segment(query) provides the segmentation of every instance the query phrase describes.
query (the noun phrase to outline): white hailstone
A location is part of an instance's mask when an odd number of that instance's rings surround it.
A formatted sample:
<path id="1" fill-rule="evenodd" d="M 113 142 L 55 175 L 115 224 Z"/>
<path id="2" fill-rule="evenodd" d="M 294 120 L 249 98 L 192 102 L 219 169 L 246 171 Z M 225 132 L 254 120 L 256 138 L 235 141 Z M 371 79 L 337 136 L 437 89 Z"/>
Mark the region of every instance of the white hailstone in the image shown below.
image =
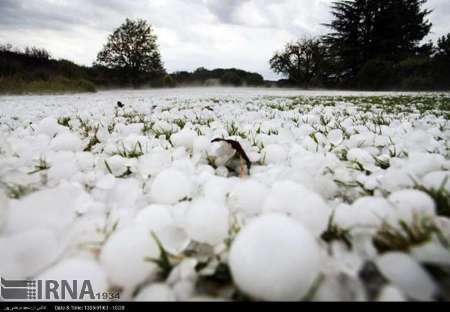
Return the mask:
<path id="1" fill-rule="evenodd" d="M 158 236 L 162 229 L 168 226 L 173 225 L 174 222 L 172 217 L 168 206 L 158 205 L 150 205 L 150 206 L 141 210 L 136 217 L 136 223 L 143 226 L 150 232 L 155 232 Z"/>
<path id="2" fill-rule="evenodd" d="M 0 234 L 2 230 L 5 223 L 7 219 L 9 203 L 9 201 L 7 197 L 1 189 L 0 192 Z"/>
<path id="3" fill-rule="evenodd" d="M 278 212 L 290 215 L 306 226 L 310 231 L 316 235 L 320 235 L 326 228 L 332 211 L 320 196 L 303 186 L 290 181 L 281 181 L 275 183 L 265 199 L 263 206 L 263 212 Z"/>
<path id="4" fill-rule="evenodd" d="M 438 154 L 422 153 L 413 152 L 409 154 L 408 159 L 405 164 L 403 170 L 410 174 L 413 174 L 419 176 L 424 176 L 430 172 L 443 170 L 442 169 L 446 162 L 445 158 L 441 155 Z"/>
<path id="5" fill-rule="evenodd" d="M 115 176 L 120 176 L 127 172 L 127 160 L 124 158 L 118 155 L 113 155 L 115 156 L 110 157 L 104 161 L 104 166 L 106 171 L 114 175 Z"/>
<path id="6" fill-rule="evenodd" d="M 198 275 L 196 271 L 196 267 L 198 263 L 198 260 L 190 258 L 187 258 L 179 263 L 171 272 L 169 276 L 166 281 L 172 288 L 174 292 L 176 298 L 180 301 L 185 301 L 189 299 L 194 295 L 195 289 L 195 285 L 198 278 Z"/>
<path id="7" fill-rule="evenodd" d="M 41 227 L 50 228 L 60 231 L 67 230 L 67 228 L 73 221 L 75 217 L 75 211 L 78 199 L 82 191 L 71 186 L 61 185 L 56 188 L 39 191 L 31 194 L 19 200 L 14 200 L 10 202 L 10 207 L 7 226 L 7 231 L 15 233 Z"/>
<path id="8" fill-rule="evenodd" d="M 39 131 L 40 133 L 48 135 L 49 137 L 53 137 L 64 129 L 65 128 L 60 125 L 59 125 L 56 119 L 51 117 L 47 117 L 40 121 L 39 126 L 38 124 Z"/>
<path id="9" fill-rule="evenodd" d="M 448 171 L 437 171 L 429 173 L 423 177 L 423 182 L 424 186 L 430 189 L 438 190 L 442 187 L 449 192 L 450 192 L 450 172 Z"/>
<path id="10" fill-rule="evenodd" d="M 414 181 L 409 173 L 397 168 L 390 168 L 385 170 L 383 174 L 380 178 L 380 184 L 381 188 L 390 192 L 391 192 L 407 188 L 414 188 Z"/>
<path id="11" fill-rule="evenodd" d="M 203 184 L 203 194 L 209 199 L 216 202 L 225 203 L 227 195 L 232 189 L 237 180 L 233 178 L 226 178 L 218 176 L 205 176 L 206 180 Z"/>
<path id="12" fill-rule="evenodd" d="M 374 157 L 367 151 L 363 149 L 357 148 L 353 148 L 348 151 L 347 156 L 348 160 L 352 161 L 356 161 L 364 165 L 372 165 L 376 162 L 375 161 Z"/>
<path id="13" fill-rule="evenodd" d="M 435 283 L 426 271 L 410 256 L 406 254 L 397 252 L 391 252 L 383 255 L 376 259 L 376 263 L 381 273 L 393 284 L 397 287 L 407 296 L 412 299 L 426 301 L 431 300 L 437 289 L 437 287 Z"/>
<path id="14" fill-rule="evenodd" d="M 161 242 L 164 247 L 170 254 L 177 255 L 182 253 L 189 245 L 191 241 L 187 232 L 184 227 L 173 224 L 163 228 L 163 229 L 158 232 L 158 236 Z"/>
<path id="15" fill-rule="evenodd" d="M 130 214 L 136 209 L 136 205 L 135 205 L 139 198 L 143 193 L 140 183 L 137 179 L 133 178 L 126 179 L 117 179 L 114 186 L 110 191 L 107 198 L 106 203 L 111 207 L 118 208 L 116 209 L 124 211 L 127 210 Z"/>
<path id="16" fill-rule="evenodd" d="M 150 194 L 154 202 L 160 204 L 167 204 L 165 205 L 175 204 L 181 200 L 186 198 L 190 196 L 192 191 L 192 187 L 190 179 L 185 175 L 178 170 L 174 169 L 166 169 L 156 176 L 152 184 Z"/>
<path id="17" fill-rule="evenodd" d="M 144 227 L 138 226 L 125 228 L 116 232 L 111 236 L 103 247 L 100 256 L 100 262 L 107 272 L 109 280 L 114 286 L 129 287 L 133 287 L 139 284 L 156 273 L 158 268 L 155 263 L 145 261 L 146 257 L 157 258 L 160 256 L 158 247 L 156 243 L 152 238 L 150 234 Z"/>
<path id="18" fill-rule="evenodd" d="M 274 214 L 268 214 L 255 219 L 241 230 L 231 246 L 229 258 L 229 263 L 234 282 L 242 291 L 256 299 L 271 301 L 290 301 L 301 300 L 308 292 L 318 275 L 319 271 L 319 251 L 318 246 L 312 234 L 299 223 L 286 216 Z"/>
<path id="19" fill-rule="evenodd" d="M 287 158 L 287 153 L 285 149 L 281 146 L 276 144 L 273 144 L 266 146 L 262 152 L 263 158 L 266 164 L 279 164 L 285 162 Z"/>
<path id="20" fill-rule="evenodd" d="M 190 150 L 193 148 L 194 143 L 197 136 L 197 134 L 195 131 L 185 128 L 179 132 L 176 133 L 171 135 L 170 140 L 175 147 L 183 147 Z"/>
<path id="21" fill-rule="evenodd" d="M 10 236 L 4 236 L 0 238 L 0 268 L 3 278 L 16 279 L 24 279 L 33 276 L 56 260 L 63 248 L 58 241 L 55 234 L 51 229 L 41 228 L 36 228 L 28 231 Z"/>
<path id="22" fill-rule="evenodd" d="M 189 156 L 185 147 L 177 147 L 172 150 L 172 156 L 173 160 L 186 160 Z"/>
<path id="23" fill-rule="evenodd" d="M 102 293 L 108 291 L 108 285 L 107 276 L 105 270 L 101 267 L 99 263 L 94 260 L 87 258 L 72 258 L 61 261 L 54 266 L 48 269 L 38 276 L 37 279 L 45 281 L 48 280 L 55 280 L 60 281 L 65 280 L 69 282 L 69 285 L 73 285 L 73 281 L 77 281 L 77 288 L 79 291 L 76 298 L 69 297 L 67 293 L 65 298 L 60 297 L 56 298 L 51 294 L 50 299 L 53 300 L 58 299 L 69 300 L 85 300 L 89 301 L 97 299 L 95 295 L 97 293 Z M 92 297 L 88 294 L 81 295 L 80 291 L 83 285 L 84 281 L 89 281 L 93 292 L 94 297 Z"/>
<path id="24" fill-rule="evenodd" d="M 170 166 L 172 159 L 170 152 L 162 149 L 156 149 L 147 154 L 140 157 L 138 161 L 138 168 L 140 173 L 145 176 L 153 175 L 157 175 L 162 171 Z"/>
<path id="25" fill-rule="evenodd" d="M 64 179 L 68 180 L 77 173 L 79 172 L 79 168 L 76 163 L 76 162 L 73 158 L 72 160 L 64 162 L 58 162 L 54 164 L 51 165 L 50 168 L 47 173 L 49 181 L 53 181 L 58 182 Z"/>
<path id="26" fill-rule="evenodd" d="M 327 138 L 330 143 L 336 146 L 340 145 L 342 143 L 343 139 L 343 135 L 342 130 L 338 129 L 333 129 L 328 133 Z"/>
<path id="27" fill-rule="evenodd" d="M 379 295 L 378 296 L 376 301 L 379 302 L 403 302 L 407 301 L 407 300 L 401 291 L 396 287 L 392 285 L 387 285 L 382 288 Z"/>
<path id="28" fill-rule="evenodd" d="M 392 193 L 388 198 L 388 200 L 392 205 L 395 208 L 396 216 L 399 219 L 409 222 L 413 220 L 414 215 L 425 216 L 434 216 L 436 207 L 434 200 L 427 194 L 421 191 L 413 190 L 402 190 Z"/>
<path id="29" fill-rule="evenodd" d="M 439 265 L 445 265 L 450 266 L 450 251 L 439 243 L 431 241 L 420 246 L 414 247 L 412 248 L 411 253 L 415 259 L 422 263 L 434 264 Z"/>
<path id="30" fill-rule="evenodd" d="M 113 188 L 116 182 L 116 178 L 111 174 L 107 174 L 103 176 L 100 176 L 96 182 L 96 186 L 98 189 L 105 190 L 109 190 Z"/>
<path id="31" fill-rule="evenodd" d="M 82 150 L 83 148 L 83 143 L 80 138 L 76 135 L 70 132 L 65 132 L 58 134 L 50 143 L 50 148 L 54 151 L 70 151 L 77 152 Z"/>
<path id="32" fill-rule="evenodd" d="M 79 152 L 75 154 L 76 161 L 81 171 L 91 171 L 94 167 L 95 162 L 94 157 L 91 152 Z"/>
<path id="33" fill-rule="evenodd" d="M 201 243 L 206 243 L 212 245 L 216 245 L 224 241 L 228 237 L 229 223 L 229 212 L 226 206 L 215 201 L 205 199 L 201 199 L 194 202 L 187 213 L 186 225 L 187 232 L 191 239 Z"/>
<path id="34" fill-rule="evenodd" d="M 351 216 L 348 224 L 364 226 L 373 226 L 375 227 L 380 226 L 385 219 L 390 217 L 392 208 L 391 204 L 385 199 L 380 197 L 374 197 L 369 196 L 365 197 L 362 197 L 356 200 L 352 205 L 352 211 L 354 215 L 352 218 Z"/>
<path id="35" fill-rule="evenodd" d="M 146 287 L 139 291 L 138 295 L 134 299 L 134 301 L 143 302 L 172 302 L 176 301 L 175 295 L 172 289 L 165 284 L 161 283 L 156 283 L 158 284 L 153 284 Z"/>
<path id="36" fill-rule="evenodd" d="M 239 181 L 233 188 L 229 196 L 229 201 L 230 205 L 234 210 L 239 211 L 251 216 L 257 214 L 261 212 L 262 205 L 266 196 L 268 192 L 268 188 L 263 184 L 257 181 L 248 179 L 248 180 Z"/>
<path id="37" fill-rule="evenodd" d="M 193 144 L 193 149 L 194 153 L 206 153 L 208 150 L 211 144 L 210 140 L 208 137 L 204 136 L 198 136 L 200 137 L 196 137 Z"/>
<path id="38" fill-rule="evenodd" d="M 174 160 L 174 162 L 172 164 L 172 168 L 175 169 L 176 169 L 183 173 L 187 176 L 191 176 L 195 175 L 195 167 L 190 159 L 184 158 L 185 159 Z"/>

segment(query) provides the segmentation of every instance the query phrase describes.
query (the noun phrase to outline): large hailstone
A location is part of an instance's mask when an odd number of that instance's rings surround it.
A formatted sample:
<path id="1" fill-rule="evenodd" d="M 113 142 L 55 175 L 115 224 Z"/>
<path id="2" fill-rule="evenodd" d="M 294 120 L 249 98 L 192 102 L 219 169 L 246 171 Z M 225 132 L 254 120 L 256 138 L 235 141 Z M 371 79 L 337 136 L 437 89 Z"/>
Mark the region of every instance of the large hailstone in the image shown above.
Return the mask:
<path id="1" fill-rule="evenodd" d="M 435 214 L 436 206 L 434 200 L 427 194 L 423 192 L 415 190 L 403 190 L 392 193 L 388 198 L 389 202 L 392 204 L 396 212 L 398 218 L 405 221 L 410 222 L 412 221 L 414 215 L 423 216 L 434 216 Z"/>
<path id="2" fill-rule="evenodd" d="M 280 164 L 286 161 L 288 155 L 284 148 L 282 146 L 275 144 L 271 144 L 264 148 L 263 153 L 263 158 L 267 164 Z"/>
<path id="3" fill-rule="evenodd" d="M 155 232 L 157 235 L 163 229 L 168 226 L 172 225 L 174 222 L 172 217 L 168 206 L 158 205 L 150 205 L 150 206 L 141 210 L 138 214 L 136 218 L 136 222 L 141 225 L 145 227 L 149 232 Z"/>
<path id="4" fill-rule="evenodd" d="M 366 230 L 371 231 L 379 227 L 385 221 L 391 221 L 389 219 L 392 215 L 392 206 L 387 199 L 369 196 L 358 198 L 351 206 L 343 204 L 338 206 L 335 212 L 335 220 L 338 225 L 345 228 L 358 227 L 362 230 Z"/>
<path id="5" fill-rule="evenodd" d="M 290 215 L 303 224 L 313 233 L 318 236 L 326 230 L 331 212 L 332 212 L 330 208 L 320 196 L 301 185 L 290 181 L 281 181 L 275 183 L 266 198 L 263 205 L 263 212 L 278 212 Z"/>
<path id="6" fill-rule="evenodd" d="M 0 270 L 2 277 L 12 279 L 23 279 L 34 275 L 48 266 L 56 260 L 62 250 L 62 245 L 59 243 L 55 234 L 52 230 L 45 228 L 40 228 L 36 229 L 31 229 L 28 231 L 10 236 L 4 236 L 0 238 L 0 266 Z"/>
<path id="7" fill-rule="evenodd" d="M 174 134 L 170 137 L 170 140 L 175 147 L 183 147 L 187 149 L 192 150 L 197 134 L 195 131 L 186 128 L 182 130 L 181 131 Z"/>
<path id="8" fill-rule="evenodd" d="M 47 117 L 40 121 L 39 126 L 38 124 L 39 131 L 40 133 L 48 135 L 50 137 L 54 137 L 57 133 L 61 132 L 64 128 L 63 126 L 59 125 L 56 119 L 51 117 Z"/>
<path id="9" fill-rule="evenodd" d="M 215 201 L 206 199 L 200 199 L 193 203 L 187 214 L 186 224 L 187 228 L 187 232 L 190 238 L 198 242 L 205 243 L 212 245 L 216 245 L 224 241 L 228 237 L 229 223 L 229 212 L 226 206 Z"/>
<path id="10" fill-rule="evenodd" d="M 80 138 L 76 135 L 70 132 L 65 132 L 58 134 L 50 143 L 50 148 L 54 151 L 70 151 L 77 152 L 82 150 L 83 148 L 83 143 Z"/>
<path id="11" fill-rule="evenodd" d="M 233 278 L 239 289 L 255 298 L 270 301 L 294 301 L 301 300 L 308 292 L 319 273 L 319 248 L 312 234 L 298 222 L 286 216 L 275 214 L 269 214 L 256 219 L 243 228 L 236 238 L 231 247 L 229 258 L 229 264 Z"/>
<path id="12" fill-rule="evenodd" d="M 75 210 L 79 204 L 78 200 L 82 192 L 78 189 L 69 185 L 62 185 L 52 189 L 48 189 L 33 193 L 19 200 L 10 201 L 10 206 L 7 227 L 7 232 L 20 232 L 35 228 L 45 227 L 63 231 L 72 223 L 75 217 Z"/>
<path id="13" fill-rule="evenodd" d="M 449 192 L 450 192 L 450 173 L 447 171 L 436 171 L 429 173 L 425 176 L 424 175 L 423 182 L 424 186 L 430 189 L 438 190 L 442 188 L 442 187 Z"/>
<path id="14" fill-rule="evenodd" d="M 80 290 L 85 280 L 89 281 L 92 287 L 94 294 L 94 298 L 90 298 L 88 294 L 81 298 L 75 298 L 67 297 L 58 299 L 73 300 L 96 300 L 95 294 L 106 292 L 108 289 L 108 284 L 106 272 L 97 262 L 91 259 L 77 258 L 70 259 L 67 259 L 46 270 L 46 271 L 39 275 L 37 279 L 42 280 L 55 280 L 59 281 L 64 280 L 69 281 L 69 285 L 72 285 L 72 281 L 77 281 L 77 288 Z M 50 299 L 54 300 L 59 298 L 54 298 L 51 293 Z M 80 293 L 77 294 L 79 297 Z"/>
<path id="15" fill-rule="evenodd" d="M 148 231 L 143 226 L 135 226 L 135 227 L 123 229 L 113 234 L 106 243 L 103 248 L 100 257 L 100 261 L 107 273 L 110 281 L 114 286 L 129 287 L 134 287 L 155 274 L 158 268 L 155 263 L 145 261 L 145 257 L 155 258 L 159 258 L 160 255 L 158 247 Z"/>
<path id="16" fill-rule="evenodd" d="M 405 294 L 412 299 L 426 301 L 431 299 L 437 290 L 437 286 L 428 273 L 424 270 L 420 264 L 415 261 L 412 257 L 406 254 L 397 252 L 391 252 L 393 253 L 388 253 L 380 257 L 375 261 L 381 273 Z"/>
<path id="17" fill-rule="evenodd" d="M 190 241 L 184 228 L 176 223 L 174 218 L 172 217 L 171 210 L 172 207 L 160 205 L 150 205 L 150 206 L 140 211 L 135 219 L 137 223 L 145 227 L 150 232 L 154 232 L 157 236 L 167 251 L 172 254 L 178 254 L 184 250 L 188 245 Z M 175 207 L 174 210 L 180 207 Z"/>
<path id="18" fill-rule="evenodd" d="M 268 191 L 268 188 L 260 182 L 253 180 L 244 180 L 237 183 L 234 187 L 230 194 L 229 199 L 230 206 L 235 210 L 239 211 L 251 216 L 257 214 L 261 212 L 261 208 Z"/>
<path id="19" fill-rule="evenodd" d="M 183 199 L 188 198 L 191 194 L 192 188 L 191 181 L 184 174 L 177 170 L 173 169 L 167 169 L 162 172 L 157 176 L 153 182 L 150 193 L 152 198 L 155 203 L 160 204 L 164 204 L 168 205 L 175 204 Z"/>

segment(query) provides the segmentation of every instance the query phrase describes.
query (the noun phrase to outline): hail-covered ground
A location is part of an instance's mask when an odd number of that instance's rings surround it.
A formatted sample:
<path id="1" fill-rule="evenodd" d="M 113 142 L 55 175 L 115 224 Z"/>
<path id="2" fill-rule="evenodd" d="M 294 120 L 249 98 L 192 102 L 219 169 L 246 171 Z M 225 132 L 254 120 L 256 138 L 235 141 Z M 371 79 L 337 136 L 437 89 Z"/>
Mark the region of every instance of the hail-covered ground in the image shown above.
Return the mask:
<path id="1" fill-rule="evenodd" d="M 161 91 L 114 91 L 91 95 L 0 97 L 0 276 L 7 279 L 90 280 L 97 298 L 111 300 L 163 301 L 214 300 L 360 300 L 400 301 L 405 300 L 448 300 L 450 288 L 450 170 L 449 151 L 450 129 L 450 98 L 448 94 L 383 94 L 237 89 L 177 89 Z M 240 142 L 244 153 L 238 153 L 229 142 Z M 249 171 L 244 155 L 252 162 Z"/>

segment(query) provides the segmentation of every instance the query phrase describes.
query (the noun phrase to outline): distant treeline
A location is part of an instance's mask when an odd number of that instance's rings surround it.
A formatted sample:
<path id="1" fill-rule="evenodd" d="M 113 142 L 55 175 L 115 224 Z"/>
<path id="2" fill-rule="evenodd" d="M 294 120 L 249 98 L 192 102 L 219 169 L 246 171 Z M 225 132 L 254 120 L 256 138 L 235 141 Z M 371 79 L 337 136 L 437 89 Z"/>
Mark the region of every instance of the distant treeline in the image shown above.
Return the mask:
<path id="1" fill-rule="evenodd" d="M 95 65 L 91 67 L 81 66 L 67 60 L 56 60 L 52 58 L 49 52 L 44 49 L 32 48 L 27 48 L 23 50 L 14 49 L 10 46 L 0 46 L 0 93 L 9 94 L 75 92 L 94 92 L 100 89 L 127 88 L 136 87 L 164 87 L 187 86 L 210 86 L 217 85 L 240 86 L 261 86 L 265 83 L 263 77 L 256 73 L 251 73 L 237 69 L 220 69 L 208 70 L 204 68 L 200 68 L 192 72 L 183 71 L 170 74 L 133 73 L 133 78 L 127 70 L 111 69 L 103 66 Z"/>
<path id="2" fill-rule="evenodd" d="M 241 86 L 261 86 L 265 84 L 264 78 L 259 73 L 253 73 L 238 69 L 233 68 L 231 69 L 220 69 L 208 70 L 202 67 L 201 67 L 192 72 L 182 71 L 176 72 L 166 77 L 166 85 L 179 86 L 213 86 L 217 85 L 234 86 L 238 87 Z"/>

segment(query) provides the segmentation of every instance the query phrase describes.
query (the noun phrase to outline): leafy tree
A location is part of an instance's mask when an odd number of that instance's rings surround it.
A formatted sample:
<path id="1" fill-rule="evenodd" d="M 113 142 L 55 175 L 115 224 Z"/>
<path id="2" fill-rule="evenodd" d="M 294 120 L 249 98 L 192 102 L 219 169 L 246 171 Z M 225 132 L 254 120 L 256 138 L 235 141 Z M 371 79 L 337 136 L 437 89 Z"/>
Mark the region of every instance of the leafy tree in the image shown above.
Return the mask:
<path id="1" fill-rule="evenodd" d="M 165 72 L 162 64 L 161 57 L 157 43 L 157 37 L 153 30 L 152 26 L 145 21 L 140 19 L 134 21 L 126 18 L 126 21 L 108 37 L 108 40 L 102 51 L 98 54 L 96 65 L 104 66 L 111 69 L 122 70 L 128 74 L 134 85 L 140 77 L 144 76 L 147 78 L 152 75 L 153 78 L 162 76 Z"/>
<path id="2" fill-rule="evenodd" d="M 276 52 L 270 61 L 270 66 L 275 73 L 287 76 L 289 80 L 297 85 L 303 85 L 308 87 L 314 79 L 319 77 L 323 68 L 322 66 L 324 62 L 324 51 L 319 40 L 313 39 L 301 39 L 296 42 L 288 43 L 285 47 L 283 51 Z"/>
<path id="3" fill-rule="evenodd" d="M 427 19 L 430 11 L 422 8 L 427 0 L 341 0 L 333 3 L 332 7 L 333 21 L 326 25 L 331 28 L 332 32 L 324 37 L 324 41 L 334 53 L 334 59 L 339 66 L 337 74 L 345 81 L 352 81 L 365 64 L 370 60 L 383 59 L 389 62 L 398 62 L 418 52 L 421 40 L 430 32 L 431 24 Z"/>
<path id="4" fill-rule="evenodd" d="M 32 58 L 43 60 L 49 60 L 51 57 L 50 53 L 47 50 L 34 47 L 26 47 L 24 51 L 24 54 Z"/>
<path id="5" fill-rule="evenodd" d="M 442 36 L 442 37 L 438 39 L 436 52 L 436 56 L 445 58 L 450 59 L 450 34 L 445 35 L 447 36 Z"/>
<path id="6" fill-rule="evenodd" d="M 450 34 L 445 35 L 438 39 L 436 50 L 435 48 L 435 54 L 432 60 L 431 73 L 432 71 L 434 86 L 436 88 L 450 90 Z"/>

